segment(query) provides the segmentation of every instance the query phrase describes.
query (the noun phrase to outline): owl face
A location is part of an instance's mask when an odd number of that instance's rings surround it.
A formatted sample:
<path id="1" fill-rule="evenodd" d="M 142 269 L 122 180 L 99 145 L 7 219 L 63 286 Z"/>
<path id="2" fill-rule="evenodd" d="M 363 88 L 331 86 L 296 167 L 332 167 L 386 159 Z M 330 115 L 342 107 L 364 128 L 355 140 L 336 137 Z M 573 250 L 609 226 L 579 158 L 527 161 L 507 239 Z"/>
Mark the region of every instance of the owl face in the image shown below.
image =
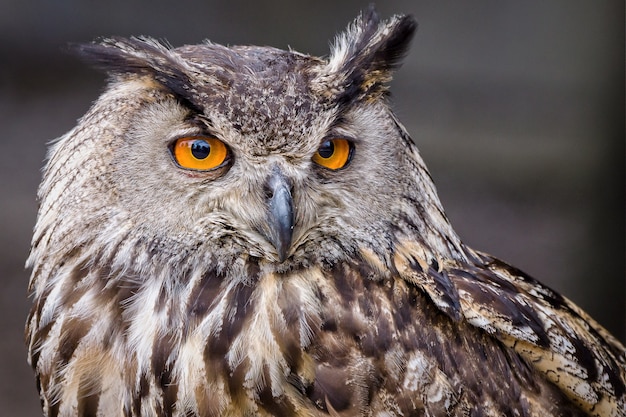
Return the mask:
<path id="1" fill-rule="evenodd" d="M 99 131 L 70 136 L 66 142 L 74 142 L 102 167 L 103 177 L 84 181 L 93 188 L 93 214 L 114 207 L 107 218 L 101 242 L 117 242 L 105 235 L 111 230 L 127 230 L 149 240 L 167 260 L 176 252 L 208 251 L 225 259 L 245 255 L 263 259 L 280 271 L 315 262 L 331 262 L 350 256 L 362 245 L 390 246 L 392 227 L 401 227 L 416 209 L 431 213 L 440 221 L 442 210 L 430 207 L 434 190 L 413 143 L 393 115 L 386 99 L 386 86 L 416 27 L 412 18 L 395 18 L 385 24 L 358 21 L 339 39 L 328 60 L 270 48 L 248 47 L 225 47 L 209 43 L 168 49 L 148 39 L 114 40 L 83 47 L 82 53 L 106 68 L 114 79 L 109 88 L 83 120 L 82 125 L 100 125 Z M 428 216 L 423 216 L 424 224 L 411 223 L 411 227 L 429 239 Z M 110 111 L 123 105 L 125 111 Z M 97 143 L 106 143 L 106 153 Z"/>
<path id="2" fill-rule="evenodd" d="M 215 240 L 229 238 L 251 251 L 251 255 L 282 262 L 298 251 L 304 251 L 323 236 L 331 236 L 364 220 L 373 225 L 382 221 L 381 211 L 389 207 L 383 196 L 389 197 L 381 179 L 399 178 L 398 167 L 388 163 L 400 152 L 398 139 L 390 140 L 389 133 L 393 128 L 391 118 L 380 105 L 368 104 L 347 112 L 340 123 L 334 123 L 333 110 L 320 107 L 319 115 L 305 129 L 300 118 L 281 121 L 280 127 L 271 121 L 259 123 L 259 131 L 252 131 L 259 141 L 272 142 L 272 147 L 263 147 L 235 127 L 230 119 L 215 121 L 222 114 L 209 107 L 200 115 L 192 112 L 170 97 L 164 96 L 161 101 L 148 104 L 135 114 L 131 122 L 132 128 L 112 153 L 112 171 L 119 180 L 119 205 L 136 225 L 169 236 L 183 235 Z M 210 160 L 216 153 L 218 160 L 207 170 L 201 164 L 203 160 Z M 134 218 L 133 207 L 144 207 L 143 216 Z M 165 206 L 174 215 L 164 216 L 160 214 Z M 145 218 L 146 209 L 154 214 Z M 253 119 L 255 108 L 249 112 Z"/>

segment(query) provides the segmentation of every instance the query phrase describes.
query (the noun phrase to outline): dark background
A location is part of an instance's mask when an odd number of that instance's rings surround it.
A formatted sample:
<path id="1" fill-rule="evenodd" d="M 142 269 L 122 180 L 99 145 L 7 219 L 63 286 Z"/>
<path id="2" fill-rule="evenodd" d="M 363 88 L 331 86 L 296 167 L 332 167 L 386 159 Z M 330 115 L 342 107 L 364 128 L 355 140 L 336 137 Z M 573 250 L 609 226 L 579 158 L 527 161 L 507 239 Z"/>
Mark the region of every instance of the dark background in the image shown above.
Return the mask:
<path id="1" fill-rule="evenodd" d="M 418 144 L 436 182 L 447 213 L 467 244 L 505 259 L 570 297 L 621 339 L 625 339 L 624 154 L 624 2 L 616 1 L 559 0 L 522 2 L 477 0 L 473 1 L 381 1 L 377 8 L 384 18 L 394 13 L 413 13 L 420 26 L 408 58 L 392 84 L 394 108 Z M 0 0 L 0 127 L 0 276 L 2 280 L 0 322 L 0 401 L 3 416 L 40 416 L 33 375 L 26 362 L 22 331 L 29 304 L 26 288 L 29 274 L 23 267 L 36 214 L 35 195 L 47 142 L 67 132 L 103 89 L 105 78 L 62 51 L 67 43 L 88 41 L 103 35 L 148 35 L 169 40 L 173 45 L 198 42 L 207 38 L 219 43 L 268 45 L 322 55 L 328 52 L 328 41 L 369 3 L 365 1 L 321 1 L 301 3 L 290 1 L 127 1 L 40 1 Z"/>

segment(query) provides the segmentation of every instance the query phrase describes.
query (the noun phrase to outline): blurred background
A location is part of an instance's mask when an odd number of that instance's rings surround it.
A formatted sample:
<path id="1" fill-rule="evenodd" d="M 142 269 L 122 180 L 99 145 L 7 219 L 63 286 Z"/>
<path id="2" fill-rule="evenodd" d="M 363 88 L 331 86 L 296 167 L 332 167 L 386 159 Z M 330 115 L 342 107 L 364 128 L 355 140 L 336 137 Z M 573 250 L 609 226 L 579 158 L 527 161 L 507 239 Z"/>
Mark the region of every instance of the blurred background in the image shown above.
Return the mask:
<path id="1" fill-rule="evenodd" d="M 392 86 L 394 108 L 421 149 L 451 220 L 466 243 L 508 261 L 570 297 L 624 342 L 626 309 L 624 195 L 624 1 L 555 0 L 522 2 L 477 0 L 471 2 L 394 0 L 378 3 L 378 11 L 384 18 L 396 13 L 412 13 L 419 22 L 419 30 L 403 67 L 398 71 Z M 319 55 L 328 53 L 328 42 L 370 1 L 241 1 L 140 1 L 112 0 L 105 2 L 0 0 L 0 177 L 0 298 L 0 402 L 5 416 L 40 416 L 33 374 L 27 364 L 22 331 L 29 306 L 26 289 L 29 273 L 23 269 L 37 210 L 36 193 L 47 142 L 69 130 L 104 88 L 104 76 L 63 52 L 68 42 L 86 42 L 105 35 L 145 35 L 167 39 L 175 46 L 210 39 L 217 43 L 269 45 Z"/>

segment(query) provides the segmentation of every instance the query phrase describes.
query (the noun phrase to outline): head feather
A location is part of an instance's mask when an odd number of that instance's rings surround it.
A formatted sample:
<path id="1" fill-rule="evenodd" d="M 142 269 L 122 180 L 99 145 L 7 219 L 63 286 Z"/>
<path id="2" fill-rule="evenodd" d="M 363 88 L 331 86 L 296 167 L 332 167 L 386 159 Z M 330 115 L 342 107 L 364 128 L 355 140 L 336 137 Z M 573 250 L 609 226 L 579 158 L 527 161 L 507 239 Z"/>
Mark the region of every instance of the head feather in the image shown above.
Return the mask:
<path id="1" fill-rule="evenodd" d="M 169 45 L 148 37 L 134 37 L 128 38 L 115 37 L 102 39 L 99 43 L 79 44 L 73 47 L 77 54 L 97 68 L 106 72 L 114 79 L 127 76 L 149 76 L 175 95 L 187 106 L 195 109 L 199 107 L 194 101 L 189 93 L 193 85 L 192 78 L 194 74 L 193 70 L 184 59 L 174 52 Z"/>
<path id="2" fill-rule="evenodd" d="M 339 77 L 339 86 L 340 94 L 335 99 L 339 102 L 351 101 L 357 98 L 376 96 L 386 91 L 393 70 L 399 67 L 407 51 L 417 27 L 415 19 L 411 15 L 393 17 L 387 21 L 381 21 L 374 9 L 370 8 L 366 13 L 358 16 L 345 32 L 337 37 L 332 48 L 327 68 L 327 72 Z"/>

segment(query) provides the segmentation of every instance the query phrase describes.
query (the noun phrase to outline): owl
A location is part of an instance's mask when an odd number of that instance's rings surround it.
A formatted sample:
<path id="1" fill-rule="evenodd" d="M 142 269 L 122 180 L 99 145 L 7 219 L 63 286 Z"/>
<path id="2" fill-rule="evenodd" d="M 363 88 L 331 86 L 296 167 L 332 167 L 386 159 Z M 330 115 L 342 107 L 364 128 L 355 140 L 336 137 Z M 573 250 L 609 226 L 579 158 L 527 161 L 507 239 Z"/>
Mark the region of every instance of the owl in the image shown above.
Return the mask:
<path id="1" fill-rule="evenodd" d="M 264 47 L 226 46 L 210 43 L 173 48 L 148 38 L 112 38 L 79 47 L 79 52 L 109 74 L 109 86 L 73 129 L 51 146 L 39 194 L 40 206 L 29 259 L 33 305 L 27 321 L 26 338 L 45 416 L 604 416 L 626 416 L 626 355 L 624 346 L 572 302 L 512 266 L 463 244 L 447 219 L 430 176 L 415 145 L 390 108 L 387 92 L 391 78 L 408 48 L 417 25 L 411 16 L 396 16 L 384 21 L 372 9 L 360 15 L 336 40 L 327 58 Z"/>

